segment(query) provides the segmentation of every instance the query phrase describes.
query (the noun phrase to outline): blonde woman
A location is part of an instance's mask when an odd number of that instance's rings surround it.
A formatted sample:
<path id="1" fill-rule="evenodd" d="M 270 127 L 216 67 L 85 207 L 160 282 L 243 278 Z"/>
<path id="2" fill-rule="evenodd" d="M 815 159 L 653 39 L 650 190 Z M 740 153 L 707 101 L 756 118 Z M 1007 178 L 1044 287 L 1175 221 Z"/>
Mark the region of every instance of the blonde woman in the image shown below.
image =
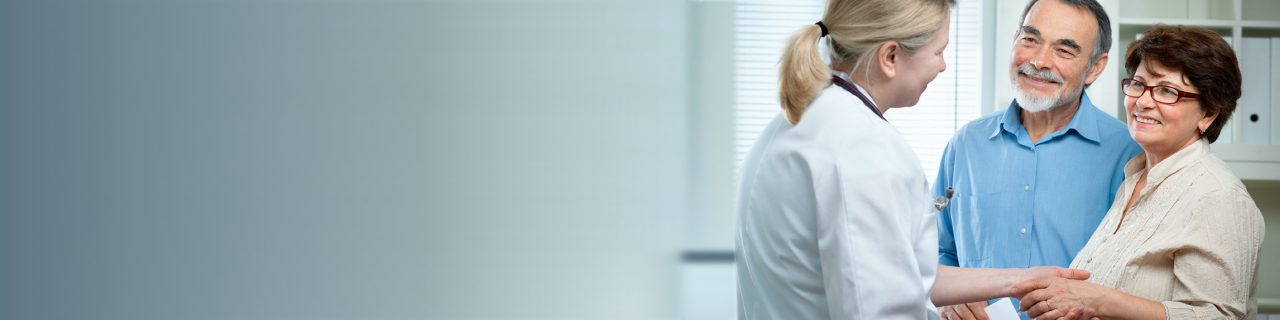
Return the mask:
<path id="1" fill-rule="evenodd" d="M 783 112 L 768 124 L 745 161 L 738 199 L 737 257 L 740 319 L 922 319 L 939 317 L 931 300 L 941 306 L 1008 296 L 1013 285 L 1033 280 L 1058 277 L 1084 279 L 1088 273 L 1054 267 L 1027 269 L 978 269 L 938 268 L 935 206 L 916 155 L 883 114 L 892 108 L 914 106 L 929 82 L 946 68 L 942 53 L 948 41 L 950 11 L 955 0 L 830 0 L 821 21 L 794 33 L 780 63 L 780 95 Z M 817 45 L 826 44 L 831 63 L 825 63 Z"/>

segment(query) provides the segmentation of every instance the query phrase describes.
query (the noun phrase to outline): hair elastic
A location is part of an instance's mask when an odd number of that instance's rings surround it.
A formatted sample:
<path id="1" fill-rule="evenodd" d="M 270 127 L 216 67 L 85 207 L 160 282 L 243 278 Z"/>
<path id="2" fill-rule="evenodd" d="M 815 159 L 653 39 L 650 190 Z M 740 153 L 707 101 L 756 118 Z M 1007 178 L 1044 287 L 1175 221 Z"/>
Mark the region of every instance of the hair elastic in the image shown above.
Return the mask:
<path id="1" fill-rule="evenodd" d="M 815 23 L 815 24 L 820 27 L 821 33 L 820 37 L 824 37 L 828 35 L 828 30 L 827 28 L 822 21 L 819 21 Z"/>

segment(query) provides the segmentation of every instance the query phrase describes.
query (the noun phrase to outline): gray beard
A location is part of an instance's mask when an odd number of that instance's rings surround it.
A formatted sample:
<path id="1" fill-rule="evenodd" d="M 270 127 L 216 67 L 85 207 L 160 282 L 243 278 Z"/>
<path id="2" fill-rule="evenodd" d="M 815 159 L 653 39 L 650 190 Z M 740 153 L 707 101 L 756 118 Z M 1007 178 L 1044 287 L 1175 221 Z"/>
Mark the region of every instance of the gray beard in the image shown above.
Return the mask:
<path id="1" fill-rule="evenodd" d="M 1049 110 L 1070 100 L 1069 96 L 1064 96 L 1060 94 L 1056 96 L 1040 97 L 1025 93 L 1018 85 L 1016 77 L 1014 77 L 1012 85 L 1016 101 L 1020 107 L 1029 112 L 1040 112 Z M 1084 80 L 1082 77 L 1079 84 L 1080 91 L 1075 92 L 1074 95 L 1078 96 L 1082 94 L 1085 89 Z M 1092 64 L 1090 67 L 1086 68 L 1083 74 L 1089 74 L 1092 69 Z M 1060 81 L 1060 76 L 1052 75 Z M 1035 70 L 1031 68 L 1028 72 L 1032 72 Z"/>
<path id="2" fill-rule="evenodd" d="M 1057 97 L 1040 97 L 1025 93 L 1015 86 L 1015 99 L 1021 108 L 1030 112 L 1039 112 L 1048 110 L 1060 104 L 1060 99 Z"/>

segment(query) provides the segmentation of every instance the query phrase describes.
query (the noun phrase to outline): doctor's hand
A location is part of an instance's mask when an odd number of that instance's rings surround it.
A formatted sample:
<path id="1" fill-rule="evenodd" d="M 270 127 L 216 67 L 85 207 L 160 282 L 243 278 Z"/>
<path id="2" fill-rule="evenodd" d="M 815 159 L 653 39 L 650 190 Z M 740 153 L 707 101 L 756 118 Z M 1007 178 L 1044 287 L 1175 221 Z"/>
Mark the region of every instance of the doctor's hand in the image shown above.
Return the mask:
<path id="1" fill-rule="evenodd" d="M 974 302 L 972 303 L 954 305 L 939 307 L 938 310 L 943 320 L 988 320 L 989 318 L 985 312 L 986 302 Z"/>
<path id="2" fill-rule="evenodd" d="M 1047 287 L 1050 281 L 1054 279 L 1085 280 L 1090 277 L 1090 272 L 1079 269 L 1070 269 L 1054 266 L 1041 266 L 1025 269 L 1020 269 L 1020 275 L 1013 283 L 1008 292 L 1005 296 L 1020 298 L 1024 295 L 1033 291 Z"/>
<path id="3" fill-rule="evenodd" d="M 1028 292 L 1015 292 L 1022 294 L 1020 308 L 1027 312 L 1028 316 L 1038 319 L 1060 319 L 1064 317 L 1068 319 L 1095 319 L 1096 308 L 1103 300 L 1109 288 L 1104 287 L 1084 281 L 1059 278 L 1046 279 L 1023 288 L 1037 288 Z"/>

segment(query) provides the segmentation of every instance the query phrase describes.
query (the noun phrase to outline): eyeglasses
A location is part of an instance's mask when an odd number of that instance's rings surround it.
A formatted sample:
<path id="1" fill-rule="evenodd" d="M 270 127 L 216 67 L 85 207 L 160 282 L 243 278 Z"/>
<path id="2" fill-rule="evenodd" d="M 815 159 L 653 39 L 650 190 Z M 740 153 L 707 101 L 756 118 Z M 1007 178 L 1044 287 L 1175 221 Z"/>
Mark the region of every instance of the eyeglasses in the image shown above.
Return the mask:
<path id="1" fill-rule="evenodd" d="M 1159 103 L 1172 104 L 1179 102 L 1181 98 L 1198 98 L 1199 94 L 1182 91 L 1172 87 L 1166 86 L 1148 86 L 1132 78 L 1121 80 L 1122 91 L 1127 97 L 1140 98 L 1146 91 L 1150 90 L 1152 99 Z"/>

